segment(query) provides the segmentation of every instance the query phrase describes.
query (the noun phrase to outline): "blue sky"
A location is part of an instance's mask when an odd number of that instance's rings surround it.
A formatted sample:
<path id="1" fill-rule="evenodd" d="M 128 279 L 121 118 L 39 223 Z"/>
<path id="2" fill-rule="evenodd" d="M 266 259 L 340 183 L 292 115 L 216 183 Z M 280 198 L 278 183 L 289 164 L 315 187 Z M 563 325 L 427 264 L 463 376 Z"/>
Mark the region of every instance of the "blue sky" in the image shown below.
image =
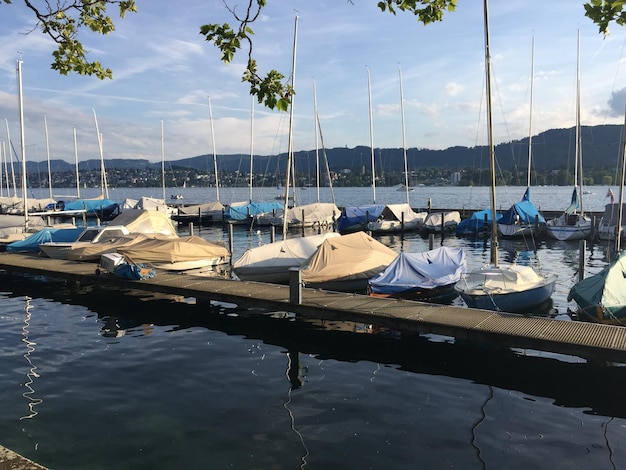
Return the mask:
<path id="1" fill-rule="evenodd" d="M 117 30 L 106 38 L 86 33 L 79 36 L 92 58 L 113 69 L 114 79 L 104 81 L 76 75 L 62 76 L 49 68 L 54 44 L 37 31 L 23 34 L 33 28 L 34 16 L 17 0 L 11 5 L 0 4 L 0 142 L 7 141 L 5 118 L 14 144 L 19 145 L 15 61 L 22 56 L 26 154 L 30 161 L 46 160 L 44 114 L 47 120 L 51 157 L 74 162 L 72 129 L 76 126 L 79 160 L 99 157 L 93 110 L 96 112 L 105 158 L 141 158 L 159 162 L 161 155 L 161 120 L 164 128 L 165 159 L 174 160 L 213 152 L 208 100 L 210 95 L 217 154 L 250 153 L 250 95 L 240 77 L 246 57 L 242 54 L 229 66 L 219 61 L 219 52 L 199 35 L 200 24 L 232 21 L 221 0 L 188 0 L 178 3 L 167 0 L 137 0 L 139 12 L 116 22 Z M 456 12 L 448 14 L 442 23 L 423 26 L 409 14 L 390 15 L 379 11 L 376 0 L 291 0 L 271 0 L 254 27 L 255 54 L 262 72 L 275 68 L 288 75 L 291 67 L 295 15 L 299 15 L 296 78 L 294 149 L 315 149 L 313 83 L 317 91 L 317 105 L 325 147 L 370 145 L 367 76 L 369 68 L 372 88 L 374 143 L 375 147 L 402 147 L 399 76 L 402 72 L 407 147 L 442 149 L 456 145 L 471 146 L 485 144 L 484 85 L 484 42 L 482 0 L 459 0 Z M 626 71 L 623 65 L 626 28 L 614 26 L 606 39 L 584 15 L 583 0 L 508 0 L 489 4 L 494 78 L 494 119 L 496 143 L 528 136 L 531 74 L 531 43 L 535 40 L 533 135 L 551 128 L 572 128 L 575 119 L 576 33 L 581 30 L 581 113 L 583 126 L 624 122 Z M 288 114 L 270 111 L 256 104 L 254 115 L 254 154 L 275 154 L 287 150 Z"/>

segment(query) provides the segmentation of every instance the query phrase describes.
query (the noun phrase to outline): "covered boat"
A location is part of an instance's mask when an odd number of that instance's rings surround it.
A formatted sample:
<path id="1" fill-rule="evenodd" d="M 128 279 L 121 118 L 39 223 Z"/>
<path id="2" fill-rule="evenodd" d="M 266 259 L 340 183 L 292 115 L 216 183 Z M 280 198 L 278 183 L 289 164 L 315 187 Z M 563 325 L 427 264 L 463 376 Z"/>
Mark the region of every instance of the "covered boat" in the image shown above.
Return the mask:
<path id="1" fill-rule="evenodd" d="M 433 233 L 450 232 L 454 232 L 461 221 L 460 213 L 457 211 L 450 211 L 446 212 L 433 212 L 429 214 L 423 222 L 422 229 L 427 232 Z"/>
<path id="2" fill-rule="evenodd" d="M 326 229 L 332 227 L 340 212 L 335 203 L 323 203 L 318 202 L 294 207 L 287 209 L 287 225 L 290 227 L 309 227 Z M 261 226 L 282 226 L 284 222 L 283 216 L 284 210 L 280 209 L 271 212 L 259 214 L 255 216 L 255 222 Z"/>
<path id="3" fill-rule="evenodd" d="M 463 276 L 455 286 L 455 290 L 460 294 L 465 302 L 470 307 L 491 310 L 497 310 L 514 313 L 522 313 L 547 301 L 553 293 L 557 275 L 553 273 L 539 274 L 529 266 L 514 264 L 506 266 L 496 266 L 488 264 Z"/>
<path id="4" fill-rule="evenodd" d="M 383 271 L 369 280 L 369 289 L 370 296 L 381 297 L 390 297 L 408 299 L 425 299 L 448 295 L 454 292 L 454 284 L 459 281 L 461 274 L 466 272 L 467 267 L 465 252 L 459 248 L 440 247 L 433 250 L 420 253 L 413 253 L 401 252 L 391 264 Z"/>
<path id="5" fill-rule="evenodd" d="M 255 216 L 258 214 L 282 210 L 284 205 L 279 202 L 241 202 L 237 203 L 232 203 L 225 208 L 224 215 L 224 221 L 233 224 L 250 224 Z"/>
<path id="6" fill-rule="evenodd" d="M 492 224 L 492 210 L 481 210 L 473 213 L 470 217 L 463 220 L 458 224 L 455 231 L 457 236 L 478 236 L 483 234 L 490 235 Z M 496 213 L 496 217 L 497 221 L 501 219 L 502 215 L 501 213 Z"/>
<path id="7" fill-rule="evenodd" d="M 568 296 L 568 300 L 574 300 L 579 307 L 578 314 L 579 318 L 597 322 L 622 324 L 626 322 L 626 252 L 622 252 L 617 259 L 608 265 L 601 271 L 576 283 L 571 289 Z"/>
<path id="8" fill-rule="evenodd" d="M 39 253 L 41 250 L 39 245 L 43 243 L 49 243 L 53 242 L 64 243 L 70 243 L 76 240 L 84 230 L 84 227 L 52 228 L 46 227 L 30 235 L 22 240 L 14 241 L 6 246 L 6 252 L 22 252 Z"/>
<path id="9" fill-rule="evenodd" d="M 171 216 L 171 219 L 181 224 L 186 224 L 193 223 L 198 225 L 220 223 L 223 221 L 223 217 L 225 206 L 218 201 L 186 206 L 182 206 L 178 208 L 178 213 Z"/>
<path id="10" fill-rule="evenodd" d="M 344 207 L 340 215 L 337 220 L 337 231 L 343 234 L 367 230 L 368 222 L 377 220 L 386 206 L 378 204 L 370 204 L 372 205 L 356 206 L 352 206 Z"/>
<path id="11" fill-rule="evenodd" d="M 227 248 L 222 243 L 211 242 L 196 236 L 190 236 L 171 239 L 149 239 L 127 246 L 119 248 L 116 251 L 134 264 L 144 264 L 160 269 L 180 271 L 215 266 L 227 263 L 231 257 Z"/>
<path id="12" fill-rule="evenodd" d="M 611 203 L 605 205 L 605 209 L 603 215 L 599 221 L 597 229 L 598 237 L 603 240 L 614 240 L 616 232 L 617 232 L 618 220 L 620 213 L 620 203 Z M 623 238 L 626 226 L 626 203 L 621 203 L 622 221 L 622 236 Z"/>
<path id="13" fill-rule="evenodd" d="M 44 241 L 38 245 L 39 249 L 47 256 L 54 259 L 68 259 L 68 255 L 71 250 L 81 247 L 93 244 L 98 244 L 114 238 L 129 234 L 128 229 L 122 225 L 102 225 L 98 226 L 90 226 L 82 230 L 76 239 L 68 241 Z"/>
<path id="14" fill-rule="evenodd" d="M 518 237 L 530 235 L 543 230 L 546 222 L 544 218 L 530 200 L 530 188 L 527 188 L 521 201 L 514 204 L 503 214 L 502 218 L 498 220 L 497 225 L 499 233 L 504 237 Z"/>
<path id="15" fill-rule="evenodd" d="M 301 278 L 305 286 L 333 290 L 366 293 L 369 280 L 388 266 L 397 257 L 398 253 L 379 242 L 362 231 L 336 237 L 330 238 L 323 241 L 312 256 L 301 265 Z"/>
<path id="16" fill-rule="evenodd" d="M 233 270 L 240 279 L 273 283 L 289 283 L 289 269 L 298 267 L 313 254 L 321 243 L 326 239 L 341 236 L 335 231 L 321 234 L 303 237 L 290 238 L 248 249 L 243 254 L 233 265 Z"/>
<path id="17" fill-rule="evenodd" d="M 173 225 L 169 216 L 166 212 L 144 209 L 127 209 L 121 214 L 115 217 L 110 223 L 116 225 L 122 225 L 126 227 L 130 233 L 157 233 L 174 238 L 178 236 L 176 229 Z"/>
<path id="18" fill-rule="evenodd" d="M 375 233 L 384 233 L 419 230 L 428 214 L 425 212 L 418 213 L 413 210 L 408 203 L 403 203 L 399 204 L 387 204 L 378 218 L 374 221 L 369 222 L 367 226 L 368 230 Z"/>
<path id="19" fill-rule="evenodd" d="M 77 214 L 85 213 L 89 217 L 97 217 L 103 220 L 109 219 L 116 216 L 122 211 L 119 203 L 109 199 L 103 198 L 96 198 L 94 199 L 78 199 L 74 201 L 64 202 L 61 208 L 61 203 L 59 203 L 60 209 L 65 212 L 64 216 L 69 216 L 73 210 Z"/>

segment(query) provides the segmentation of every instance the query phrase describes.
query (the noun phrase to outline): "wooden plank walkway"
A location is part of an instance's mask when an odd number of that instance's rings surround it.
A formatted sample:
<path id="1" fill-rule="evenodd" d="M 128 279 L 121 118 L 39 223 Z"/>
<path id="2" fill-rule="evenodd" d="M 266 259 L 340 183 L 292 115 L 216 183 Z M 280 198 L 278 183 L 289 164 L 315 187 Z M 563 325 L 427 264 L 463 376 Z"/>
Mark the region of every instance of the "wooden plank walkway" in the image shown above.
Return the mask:
<path id="1" fill-rule="evenodd" d="M 106 273 L 96 275 L 96 264 L 52 259 L 34 255 L 0 253 L 0 268 L 10 272 L 37 275 L 68 280 L 87 285 L 104 285 L 123 289 L 127 288 L 196 298 L 199 304 L 209 300 L 223 301 L 246 307 L 250 306 L 290 312 L 327 320 L 360 322 L 410 333 L 433 333 L 493 346 L 540 350 L 604 361 L 626 363 L 626 327 L 560 320 L 401 300 L 373 298 L 364 295 L 340 293 L 306 288 L 302 290 L 302 302 L 298 304 L 290 303 L 290 286 L 162 272 L 153 278 L 139 281 L 122 280 Z"/>

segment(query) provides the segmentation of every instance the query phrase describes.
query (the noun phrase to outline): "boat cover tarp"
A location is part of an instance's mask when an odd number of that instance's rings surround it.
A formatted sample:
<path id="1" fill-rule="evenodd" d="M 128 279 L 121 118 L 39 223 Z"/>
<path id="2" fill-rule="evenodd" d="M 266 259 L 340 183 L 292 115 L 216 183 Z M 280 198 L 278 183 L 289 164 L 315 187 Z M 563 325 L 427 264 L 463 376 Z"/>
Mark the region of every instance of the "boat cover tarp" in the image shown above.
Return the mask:
<path id="1" fill-rule="evenodd" d="M 197 236 L 190 236 L 173 239 L 149 239 L 127 246 L 117 249 L 117 252 L 123 255 L 135 264 L 140 263 L 174 263 L 186 261 L 194 261 L 231 256 L 228 250 L 222 243 L 211 242 Z"/>
<path id="2" fill-rule="evenodd" d="M 102 199 L 78 199 L 74 201 L 64 202 L 64 211 L 80 211 L 84 210 L 88 213 L 98 214 L 100 212 L 109 213 L 113 211 L 114 209 L 119 207 L 118 203 L 109 199 L 104 198 Z"/>
<path id="3" fill-rule="evenodd" d="M 368 222 L 376 220 L 381 214 L 385 207 L 384 205 L 376 204 L 370 204 L 372 205 L 358 206 L 349 206 L 344 208 L 337 220 L 337 229 L 340 233 L 354 229 L 354 227 L 366 228 Z"/>
<path id="4" fill-rule="evenodd" d="M 76 241 L 79 236 L 84 231 L 84 227 L 64 228 L 60 229 L 56 228 L 44 228 L 37 232 L 36 232 L 22 240 L 16 241 L 7 245 L 6 251 L 11 252 L 29 252 L 36 253 L 40 252 L 39 244 L 54 242 L 63 242 L 63 243 Z"/>
<path id="5" fill-rule="evenodd" d="M 626 252 L 622 252 L 618 258 L 598 273 L 582 280 L 577 283 L 571 288 L 568 296 L 568 300 L 575 300 L 579 307 L 584 309 L 597 306 L 602 307 L 612 312 L 617 316 L 622 316 L 626 315 Z"/>
<path id="6" fill-rule="evenodd" d="M 619 203 L 613 203 L 605 205 L 605 209 L 602 217 L 603 225 L 611 227 L 616 227 L 618 223 L 619 213 Z M 622 203 L 622 226 L 626 225 L 626 203 Z"/>
<path id="7" fill-rule="evenodd" d="M 332 203 L 313 203 L 294 207 L 287 210 L 287 220 L 289 224 L 303 224 L 303 212 L 304 214 L 304 223 L 307 225 L 311 225 L 317 223 L 332 222 L 333 218 L 339 216 L 340 212 L 336 205 Z"/>
<path id="8" fill-rule="evenodd" d="M 283 208 L 283 204 L 279 202 L 254 202 L 252 203 L 236 203 L 227 206 L 224 213 L 224 219 L 227 221 L 231 220 L 234 221 L 245 221 L 251 216 L 266 212 L 271 212 L 275 210 L 279 210 Z"/>
<path id="9" fill-rule="evenodd" d="M 519 222 L 529 224 L 533 224 L 538 219 L 539 224 L 544 224 L 545 220 L 536 207 L 532 203 L 530 200 L 530 188 L 527 189 L 521 201 L 513 205 L 510 209 L 506 211 L 498 222 L 500 224 L 507 225 L 511 225 L 517 222 L 519 215 Z"/>
<path id="10" fill-rule="evenodd" d="M 161 234 L 154 234 L 132 233 L 117 237 L 109 238 L 102 242 L 82 244 L 76 247 L 72 247 L 67 254 L 67 259 L 77 261 L 96 261 L 100 260 L 103 254 L 112 253 L 116 253 L 119 248 L 123 248 L 142 241 L 155 238 L 164 239 L 171 238 Z"/>
<path id="11" fill-rule="evenodd" d="M 143 209 L 127 209 L 111 221 L 109 225 L 123 225 L 132 233 L 159 233 L 174 238 L 178 236 L 176 230 L 171 221 L 170 217 L 163 211 L 159 211 Z"/>
<path id="12" fill-rule="evenodd" d="M 304 283 L 318 283 L 332 281 L 342 281 L 358 279 L 369 279 L 383 270 L 397 257 L 398 253 L 379 242 L 363 232 L 354 233 L 326 239 L 317 249 L 313 255 L 302 264 L 301 276 Z"/>
<path id="13" fill-rule="evenodd" d="M 456 227 L 461 221 L 460 213 L 457 211 L 449 211 L 447 212 L 432 212 L 428 215 L 424 221 L 423 226 L 426 230 L 433 230 L 435 231 L 440 230 L 443 222 L 444 227 Z"/>
<path id="14" fill-rule="evenodd" d="M 333 237 L 341 237 L 338 233 L 332 232 L 304 237 L 292 238 L 271 243 L 248 249 L 243 254 L 233 265 L 233 269 L 238 276 L 249 276 L 253 275 L 255 270 L 260 272 L 265 271 L 270 268 L 283 268 L 298 267 L 315 252 L 318 247 L 325 239 Z"/>
<path id="15" fill-rule="evenodd" d="M 213 202 L 205 203 L 202 204 L 192 205 L 183 207 L 179 207 L 179 214 L 186 215 L 197 216 L 199 212 L 202 215 L 221 215 L 221 214 L 225 207 L 223 204 L 218 201 Z"/>
<path id="16" fill-rule="evenodd" d="M 474 212 L 470 217 L 461 221 L 457 226 L 456 233 L 462 235 L 473 235 L 480 233 L 485 227 L 485 215 L 486 217 L 486 227 L 487 229 L 491 228 L 492 222 L 492 211 L 488 209 Z M 496 222 L 500 221 L 502 217 L 502 213 L 496 212 Z"/>
<path id="17" fill-rule="evenodd" d="M 405 203 L 399 204 L 387 204 L 379 216 L 385 220 L 396 220 L 400 222 L 403 220 L 403 213 L 404 215 L 404 222 L 409 223 L 416 219 L 422 219 L 424 214 L 418 214 L 411 208 L 409 204 Z"/>
<path id="18" fill-rule="evenodd" d="M 400 293 L 414 289 L 432 289 L 456 283 L 467 269 L 465 252 L 459 248 L 440 247 L 433 250 L 420 253 L 413 253 L 401 252 L 387 268 L 369 281 L 370 288 L 373 293 L 384 294 Z"/>

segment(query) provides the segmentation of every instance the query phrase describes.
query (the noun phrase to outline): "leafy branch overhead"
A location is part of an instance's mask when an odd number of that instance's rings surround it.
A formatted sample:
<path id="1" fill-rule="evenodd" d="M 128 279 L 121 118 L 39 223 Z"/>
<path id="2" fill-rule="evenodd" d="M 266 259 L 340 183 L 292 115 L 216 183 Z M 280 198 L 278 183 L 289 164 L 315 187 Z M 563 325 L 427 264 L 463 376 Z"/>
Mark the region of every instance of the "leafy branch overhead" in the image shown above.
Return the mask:
<path id="1" fill-rule="evenodd" d="M 116 29 L 106 9 L 117 8 L 120 19 L 124 18 L 126 13 L 138 11 L 134 0 L 21 0 L 34 14 L 37 20 L 33 30 L 39 29 L 59 46 L 53 53 L 51 68 L 64 75 L 73 72 L 83 75 L 94 75 L 101 79 L 112 78 L 112 71 L 97 61 L 89 61 L 78 34 L 82 30 L 87 29 L 98 34 L 107 35 Z M 266 5 L 267 0 L 240 0 L 246 5 L 243 14 L 224 3 L 236 23 L 233 28 L 228 24 L 207 24 L 200 27 L 200 34 L 221 51 L 221 61 L 228 63 L 233 61 L 237 52 L 242 49 L 247 50 L 247 65 L 241 80 L 250 84 L 250 93 L 258 98 L 259 102 L 272 109 L 287 110 L 295 92 L 291 85 L 285 81 L 285 76 L 276 70 L 271 70 L 263 77 L 253 56 L 253 31 L 251 26 L 259 17 L 262 10 Z M 444 14 L 455 10 L 457 0 L 376 0 L 381 11 L 395 15 L 399 12 L 413 13 L 418 21 L 425 25 L 443 20 Z M 607 35 L 612 21 L 621 26 L 626 24 L 626 0 L 588 0 L 584 3 L 585 15 L 597 25 L 601 33 Z M 0 5 L 9 5 L 15 0 L 0 0 Z M 346 0 L 351 4 L 355 0 Z"/>
<path id="2" fill-rule="evenodd" d="M 38 29 L 53 40 L 59 47 L 52 53 L 54 60 L 50 67 L 64 75 L 73 72 L 83 75 L 94 75 L 100 79 L 112 78 L 112 71 L 108 68 L 104 68 L 99 61 L 89 61 L 82 43 L 77 37 L 80 30 L 88 29 L 97 34 L 107 35 L 115 30 L 114 22 L 107 14 L 107 9 L 113 5 L 118 7 L 120 18 L 124 18 L 127 12 L 136 12 L 137 8 L 134 0 L 81 0 L 49 2 L 36 2 L 32 0 L 24 0 L 25 6 L 32 11 L 37 19 L 37 23 L 33 30 Z M 2 0 L 2 3 L 11 4 L 12 0 Z"/>

